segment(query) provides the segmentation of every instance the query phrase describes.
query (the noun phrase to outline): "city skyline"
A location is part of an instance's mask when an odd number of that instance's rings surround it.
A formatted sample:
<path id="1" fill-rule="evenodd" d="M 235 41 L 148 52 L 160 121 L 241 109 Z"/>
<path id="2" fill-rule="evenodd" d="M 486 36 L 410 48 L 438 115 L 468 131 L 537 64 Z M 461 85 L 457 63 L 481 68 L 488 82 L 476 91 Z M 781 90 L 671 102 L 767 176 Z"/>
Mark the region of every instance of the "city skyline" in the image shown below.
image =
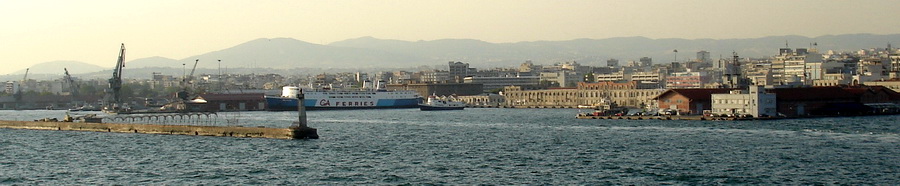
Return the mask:
<path id="1" fill-rule="evenodd" d="M 865 33 L 876 34 L 896 34 L 900 24 L 889 24 L 891 17 L 897 17 L 900 12 L 890 11 L 891 1 L 759 1 L 739 2 L 699 1 L 646 1 L 584 1 L 560 3 L 556 1 L 456 1 L 452 2 L 434 1 L 277 1 L 221 3 L 217 1 L 131 1 L 127 2 L 109 1 L 76 2 L 58 1 L 13 1 L 0 3 L 0 19 L 7 23 L 4 29 L 0 29 L 0 58 L 8 67 L 0 70 L 0 74 L 6 74 L 40 63 L 59 60 L 72 60 L 110 67 L 119 43 L 126 43 L 128 50 L 126 60 L 158 56 L 176 59 L 223 49 L 252 39 L 286 37 L 321 44 L 368 36 L 378 38 L 410 41 L 448 39 L 473 39 L 496 43 L 551 40 L 555 41 L 585 38 L 597 39 L 638 36 L 652 38 L 717 39 L 750 38 L 783 35 L 797 35 L 809 37 L 828 35 Z"/>

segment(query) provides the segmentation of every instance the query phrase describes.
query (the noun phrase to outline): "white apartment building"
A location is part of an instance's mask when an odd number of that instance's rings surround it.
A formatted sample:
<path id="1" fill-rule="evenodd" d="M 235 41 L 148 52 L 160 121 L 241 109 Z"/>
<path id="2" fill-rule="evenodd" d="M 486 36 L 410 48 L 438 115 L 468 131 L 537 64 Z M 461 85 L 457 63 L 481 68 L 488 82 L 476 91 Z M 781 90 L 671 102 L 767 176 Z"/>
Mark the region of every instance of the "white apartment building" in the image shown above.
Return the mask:
<path id="1" fill-rule="evenodd" d="M 822 69 L 823 57 L 814 50 L 810 51 L 804 48 L 799 48 L 794 51 L 788 48 L 782 48 L 780 51 L 779 56 L 776 56 L 772 63 L 773 78 L 782 84 L 789 84 L 796 80 L 804 84 L 809 84 L 808 80 L 821 78 L 824 73 Z"/>
<path id="2" fill-rule="evenodd" d="M 858 84 L 862 82 L 878 81 L 890 79 L 889 72 L 890 67 L 890 63 L 889 59 L 871 58 L 867 58 L 865 59 L 860 59 L 857 70 L 857 74 L 852 77 L 853 84 Z"/>
<path id="3" fill-rule="evenodd" d="M 889 77 L 892 79 L 900 79 L 900 55 L 894 54 L 893 54 L 889 56 L 890 64 Z"/>
<path id="4" fill-rule="evenodd" d="M 420 77 L 420 81 L 425 82 L 444 82 L 451 81 L 452 79 L 449 72 L 447 71 L 442 71 L 436 70 L 434 71 L 430 71 L 422 72 L 421 76 Z"/>
<path id="5" fill-rule="evenodd" d="M 17 92 L 18 88 L 18 83 L 14 81 L 7 81 L 5 85 L 4 92 L 8 94 L 12 94 L 16 92 Z"/>
<path id="6" fill-rule="evenodd" d="M 594 74 L 596 82 L 604 82 L 609 81 L 613 82 L 626 81 L 626 74 L 625 74 L 620 71 L 620 72 L 613 73 L 609 74 Z"/>
<path id="7" fill-rule="evenodd" d="M 630 77 L 629 81 L 637 81 L 648 82 L 646 81 L 655 82 L 661 82 L 665 79 L 665 75 L 658 72 L 633 72 Z"/>
<path id="8" fill-rule="evenodd" d="M 748 92 L 741 90 L 736 90 L 732 91 L 728 94 L 712 94 L 711 97 L 712 100 L 711 111 L 714 114 L 739 115 L 752 115 L 753 117 L 768 116 L 777 116 L 776 103 L 776 95 L 771 93 L 766 93 L 764 88 L 760 86 L 750 86 Z"/>

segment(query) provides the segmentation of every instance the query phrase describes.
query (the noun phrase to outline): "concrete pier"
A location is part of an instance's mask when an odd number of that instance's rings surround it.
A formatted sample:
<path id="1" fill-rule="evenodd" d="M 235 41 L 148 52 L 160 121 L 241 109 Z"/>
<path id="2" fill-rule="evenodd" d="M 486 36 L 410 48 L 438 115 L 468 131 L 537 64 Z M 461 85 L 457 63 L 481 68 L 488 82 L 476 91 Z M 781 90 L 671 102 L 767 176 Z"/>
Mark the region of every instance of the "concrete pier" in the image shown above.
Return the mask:
<path id="1" fill-rule="evenodd" d="M 87 117 L 72 118 L 67 114 L 63 121 L 57 121 L 55 118 L 51 119 L 47 118 L 34 121 L 8 121 L 0 120 L 0 128 L 25 129 L 48 130 L 89 131 L 98 132 L 139 133 L 150 134 L 162 134 L 208 136 L 244 137 L 253 138 L 298 139 L 318 139 L 317 129 L 309 127 L 307 123 L 306 108 L 300 101 L 298 105 L 298 111 L 299 115 L 298 120 L 291 127 L 285 128 L 250 127 L 232 126 L 205 126 L 183 125 L 142 124 L 130 123 L 103 123 L 103 118 L 91 116 Z M 185 116 L 189 120 L 192 118 L 200 119 L 202 115 L 209 119 L 209 115 L 214 113 L 177 113 L 179 114 L 159 115 L 144 115 L 136 116 L 116 117 L 106 120 L 116 122 L 125 122 L 130 121 L 135 122 L 148 121 L 164 121 L 168 118 L 184 120 Z M 296 96 L 301 100 L 305 99 L 302 90 Z"/>
<path id="2" fill-rule="evenodd" d="M 608 119 L 631 120 L 763 120 L 784 119 L 788 118 L 775 117 L 759 118 L 747 118 L 725 117 L 717 117 L 694 115 L 687 115 L 681 116 L 677 115 L 665 116 L 599 116 L 581 115 L 577 115 L 576 118 L 579 119 Z"/>
<path id="3" fill-rule="evenodd" d="M 97 132 L 139 133 L 148 134 L 162 134 L 185 135 L 208 136 L 242 137 L 253 138 L 295 139 L 301 139 L 310 138 L 307 136 L 298 136 L 298 134 L 308 134 L 308 131 L 303 131 L 292 128 L 274 128 L 252 127 L 224 126 L 201 126 L 179 125 L 136 124 L 106 123 L 86 123 L 64 122 L 24 121 L 10 121 L 0 120 L 0 128 L 25 129 L 48 130 L 90 131 Z"/>

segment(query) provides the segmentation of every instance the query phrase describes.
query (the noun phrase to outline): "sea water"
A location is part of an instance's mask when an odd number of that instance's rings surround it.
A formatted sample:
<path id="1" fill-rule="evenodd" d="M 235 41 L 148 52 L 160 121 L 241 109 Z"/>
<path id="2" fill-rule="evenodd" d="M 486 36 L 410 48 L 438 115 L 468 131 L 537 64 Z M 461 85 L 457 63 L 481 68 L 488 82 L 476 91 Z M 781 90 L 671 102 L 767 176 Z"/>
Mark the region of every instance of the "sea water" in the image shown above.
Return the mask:
<path id="1" fill-rule="evenodd" d="M 832 184 L 871 184 L 890 185 L 900 182 L 900 116 L 846 117 L 757 121 L 602 120 L 574 119 L 578 109 L 502 109 L 468 108 L 460 111 L 420 111 L 415 109 L 308 111 L 309 126 L 318 128 L 319 140 L 293 140 L 67 131 L 0 129 L 0 185 L 119 184 L 131 185 L 158 184 L 185 185 L 257 184 L 261 185 L 434 184 L 582 184 L 591 185 L 614 184 L 793 184 L 811 185 Z M 193 125 L 229 125 L 287 127 L 297 119 L 297 112 L 222 112 Z M 66 111 L 0 111 L 5 120 L 31 120 L 49 117 L 62 118 Z"/>

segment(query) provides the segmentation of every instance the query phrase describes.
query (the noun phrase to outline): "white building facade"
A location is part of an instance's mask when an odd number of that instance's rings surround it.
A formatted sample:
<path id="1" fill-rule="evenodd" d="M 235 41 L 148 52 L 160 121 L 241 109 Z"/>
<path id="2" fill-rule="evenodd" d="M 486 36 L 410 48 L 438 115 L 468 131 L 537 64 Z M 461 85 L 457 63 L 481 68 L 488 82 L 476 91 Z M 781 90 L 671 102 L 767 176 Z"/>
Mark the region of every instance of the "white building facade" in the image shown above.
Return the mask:
<path id="1" fill-rule="evenodd" d="M 752 115 L 753 117 L 768 116 L 777 116 L 776 103 L 776 94 L 766 93 L 764 88 L 757 86 L 750 86 L 748 93 L 741 90 L 735 90 L 728 94 L 712 94 L 711 97 L 712 101 L 711 110 L 713 114 L 721 115 L 722 114 L 735 116 L 746 115 Z"/>

